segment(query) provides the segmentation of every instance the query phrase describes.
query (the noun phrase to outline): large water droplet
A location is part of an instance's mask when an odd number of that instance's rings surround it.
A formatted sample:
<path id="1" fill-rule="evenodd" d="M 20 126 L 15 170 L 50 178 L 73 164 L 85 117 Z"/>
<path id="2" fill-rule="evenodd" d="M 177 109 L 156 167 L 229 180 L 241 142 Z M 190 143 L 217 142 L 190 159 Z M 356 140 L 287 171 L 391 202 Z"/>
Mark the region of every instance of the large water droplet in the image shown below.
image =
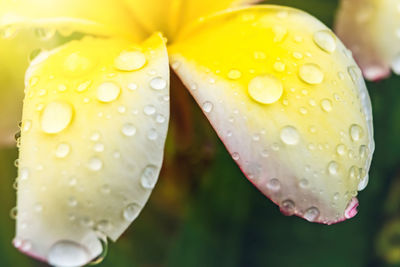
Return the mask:
<path id="1" fill-rule="evenodd" d="M 280 135 L 281 139 L 285 144 L 290 145 L 294 145 L 298 144 L 300 140 L 300 136 L 296 128 L 292 126 L 287 126 L 283 128 L 282 129 Z"/>
<path id="2" fill-rule="evenodd" d="M 59 241 L 52 246 L 49 251 L 47 260 L 50 265 L 62 267 L 71 267 L 82 266 L 90 261 L 90 255 L 88 254 L 88 250 L 79 244 L 72 241 L 64 240 Z"/>
<path id="3" fill-rule="evenodd" d="M 337 162 L 333 161 L 329 163 L 328 166 L 328 170 L 329 174 L 334 175 L 336 175 L 338 173 L 339 165 Z"/>
<path id="4" fill-rule="evenodd" d="M 135 203 L 131 203 L 126 206 L 123 211 L 123 216 L 126 221 L 131 222 L 135 220 L 139 214 L 141 209 L 141 207 L 139 204 Z"/>
<path id="5" fill-rule="evenodd" d="M 47 105 L 43 111 L 41 115 L 41 127 L 44 132 L 50 134 L 55 134 L 60 132 L 67 128 L 70 123 L 71 123 L 73 114 L 73 109 L 71 105 L 65 102 L 55 101 L 57 102 L 52 102 Z"/>
<path id="6" fill-rule="evenodd" d="M 268 75 L 258 76 L 251 80 L 248 86 L 248 91 L 250 96 L 257 102 L 264 104 L 270 104 L 274 103 L 279 100 L 282 96 L 283 92 L 283 86 L 281 81 L 273 75 L 267 74 Z"/>
<path id="7" fill-rule="evenodd" d="M 133 71 L 141 69 L 146 63 L 147 61 L 145 56 L 142 52 L 138 51 L 123 51 L 115 60 L 115 66 L 118 70 L 125 71 Z"/>
<path id="8" fill-rule="evenodd" d="M 321 108 L 326 112 L 331 112 L 332 110 L 332 101 L 329 99 L 323 99 L 321 102 Z"/>
<path id="9" fill-rule="evenodd" d="M 293 215 L 295 211 L 295 204 L 293 200 L 287 199 L 282 202 L 280 209 L 283 214 L 289 216 Z"/>
<path id="10" fill-rule="evenodd" d="M 122 133 L 126 136 L 130 137 L 135 135 L 137 130 L 136 131 L 136 127 L 133 124 L 129 123 L 127 123 L 123 125 L 122 129 Z"/>
<path id="11" fill-rule="evenodd" d="M 121 92 L 121 88 L 116 84 L 112 82 L 104 82 L 106 83 L 102 83 L 97 89 L 97 99 L 102 102 L 107 103 L 114 101 L 118 98 Z"/>
<path id="12" fill-rule="evenodd" d="M 148 165 L 150 166 L 146 166 L 142 173 L 141 180 L 141 184 L 143 188 L 148 189 L 152 189 L 154 188 L 158 178 L 157 167 L 152 165 Z"/>
<path id="13" fill-rule="evenodd" d="M 314 85 L 322 83 L 322 82 L 324 78 L 324 74 L 319 66 L 315 64 L 309 63 L 300 67 L 299 72 L 300 79 L 309 84 Z"/>
<path id="14" fill-rule="evenodd" d="M 336 46 L 336 41 L 334 35 L 328 30 L 322 30 L 317 32 L 316 32 L 313 37 L 314 42 L 316 43 L 318 47 L 325 51 L 329 53 L 333 53 L 336 49 L 337 45 Z"/>

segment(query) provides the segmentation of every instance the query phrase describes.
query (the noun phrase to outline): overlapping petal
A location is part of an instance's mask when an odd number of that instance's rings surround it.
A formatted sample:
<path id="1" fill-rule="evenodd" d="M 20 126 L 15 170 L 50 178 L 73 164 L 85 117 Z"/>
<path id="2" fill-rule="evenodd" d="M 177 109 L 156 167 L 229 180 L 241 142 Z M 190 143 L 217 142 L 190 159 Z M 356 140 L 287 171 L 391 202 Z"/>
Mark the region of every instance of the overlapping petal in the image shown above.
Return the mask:
<path id="1" fill-rule="evenodd" d="M 127 8 L 122 1 L 106 0 L 87 0 L 83 1 L 77 0 L 39 0 L 35 1 L 27 0 L 4 0 L 0 2 L 0 28 L 9 27 L 43 27 L 60 28 L 66 31 L 78 31 L 100 35 L 120 35 L 130 39 L 139 39 L 144 37 L 143 33 Z"/>
<path id="2" fill-rule="evenodd" d="M 370 80 L 378 80 L 389 76 L 391 69 L 396 73 L 400 75 L 400 1 L 396 0 L 342 0 L 338 14 L 336 24 L 336 30 L 338 35 L 353 52 L 356 59 L 363 71 L 365 77 Z"/>
<path id="3" fill-rule="evenodd" d="M 17 206 L 18 210 L 17 225 L 17 234 L 14 245 L 27 254 L 46 261 L 55 266 L 82 266 L 100 254 L 102 250 L 101 238 L 106 236 L 113 240 L 117 239 L 137 216 L 145 204 L 157 180 L 161 165 L 169 118 L 169 70 L 167 53 L 163 37 L 158 33 L 141 45 L 134 45 L 129 41 L 114 39 L 98 39 L 87 37 L 80 41 L 73 41 L 53 51 L 40 54 L 31 64 L 26 75 L 26 93 L 21 130 Z"/>
<path id="4" fill-rule="evenodd" d="M 298 215 L 310 221 L 330 224 L 355 216 L 358 202 L 356 198 L 357 192 L 365 187 L 368 180 L 368 172 L 374 147 L 371 108 L 369 97 L 359 69 L 348 51 L 333 33 L 319 21 L 306 13 L 293 9 L 275 6 L 262 6 L 229 12 L 211 17 L 182 35 L 169 50 L 174 68 L 203 110 L 237 163 L 248 178 L 258 189 L 280 206 L 284 213 Z"/>
<path id="5" fill-rule="evenodd" d="M 179 30 L 183 28 L 188 24 L 201 17 L 232 7 L 242 6 L 248 4 L 258 2 L 261 0 L 220 0 L 216 1 L 210 0 L 149 0 L 145 1 L 141 0 L 124 0 L 130 7 L 134 16 L 148 32 L 161 31 L 171 40 L 172 40 Z"/>

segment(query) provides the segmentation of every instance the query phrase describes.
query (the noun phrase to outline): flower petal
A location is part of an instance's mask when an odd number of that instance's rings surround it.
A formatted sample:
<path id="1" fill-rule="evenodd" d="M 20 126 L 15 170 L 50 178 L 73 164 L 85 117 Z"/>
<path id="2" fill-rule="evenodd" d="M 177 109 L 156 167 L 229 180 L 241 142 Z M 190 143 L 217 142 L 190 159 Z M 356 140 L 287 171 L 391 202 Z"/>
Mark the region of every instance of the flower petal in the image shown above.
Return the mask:
<path id="1" fill-rule="evenodd" d="M 23 252 L 57 266 L 82 266 L 100 254 L 102 248 L 98 237 L 104 235 L 115 241 L 136 217 L 145 204 L 157 180 L 161 165 L 169 118 L 169 69 L 165 43 L 161 35 L 156 34 L 140 46 L 127 41 L 86 38 L 80 41 L 74 41 L 49 53 L 42 53 L 31 65 L 26 74 L 26 92 L 21 130 L 18 187 L 18 197 L 17 236 L 14 243 Z"/>
<path id="2" fill-rule="evenodd" d="M 100 35 L 119 35 L 131 39 L 133 38 L 138 39 L 143 37 L 141 30 L 132 18 L 131 14 L 126 7 L 121 1 L 109 0 L 87 0 L 83 1 L 77 0 L 39 0 L 35 1 L 29 0 L 2 0 L 0 3 L 0 28 L 5 27 L 19 27 L 23 26 L 50 27 L 57 27 L 67 31 L 78 31 Z"/>
<path id="3" fill-rule="evenodd" d="M 355 58 L 361 67 L 364 75 L 369 80 L 379 80 L 389 76 L 391 67 L 395 73 L 400 74 L 400 6 L 397 0 L 342 0 L 337 17 L 336 24 L 336 30 L 338 35 L 343 41 L 353 52 Z"/>
<path id="4" fill-rule="evenodd" d="M 280 206 L 284 213 L 298 215 L 310 221 L 331 224 L 355 215 L 358 203 L 355 198 L 358 189 L 365 187 L 374 146 L 371 107 L 368 93 L 358 68 L 345 47 L 325 25 L 306 13 L 293 9 L 275 6 L 262 6 L 229 12 L 209 18 L 181 37 L 174 46 L 169 48 L 173 67 L 194 96 L 230 152 L 250 181 L 262 192 Z"/>
<path id="5" fill-rule="evenodd" d="M 171 40 L 173 39 L 178 30 L 195 20 L 203 16 L 232 7 L 242 6 L 248 4 L 259 2 L 261 0 L 220 0 L 216 1 L 210 0 L 149 0 L 146 1 L 140 0 L 123 0 L 128 3 L 136 19 L 146 28 L 148 32 L 161 31 Z"/>

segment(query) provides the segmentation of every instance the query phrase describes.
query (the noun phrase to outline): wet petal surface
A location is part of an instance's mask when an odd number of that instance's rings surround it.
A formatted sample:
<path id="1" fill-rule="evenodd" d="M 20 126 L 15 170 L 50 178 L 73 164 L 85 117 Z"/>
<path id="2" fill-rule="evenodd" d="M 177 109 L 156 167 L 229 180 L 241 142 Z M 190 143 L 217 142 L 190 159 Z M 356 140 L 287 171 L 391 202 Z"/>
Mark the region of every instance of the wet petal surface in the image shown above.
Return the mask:
<path id="1" fill-rule="evenodd" d="M 80 41 L 73 41 L 64 46 L 50 52 L 40 54 L 31 64 L 26 76 L 26 93 L 21 131 L 18 185 L 18 198 L 17 235 L 14 243 L 21 251 L 57 266 L 80 266 L 90 261 L 102 252 L 102 237 L 106 236 L 115 241 L 140 213 L 157 181 L 162 162 L 169 117 L 169 73 L 168 60 L 164 40 L 158 33 L 141 45 L 136 45 L 127 41 L 87 38 Z M 147 107 L 154 107 L 154 113 L 145 112 Z M 157 115 L 166 118 L 161 122 L 157 120 Z"/>
<path id="2" fill-rule="evenodd" d="M 374 148 L 371 107 L 369 97 L 359 69 L 347 50 L 334 34 L 323 24 L 311 16 L 298 10 L 274 6 L 264 6 L 233 11 L 210 18 L 182 35 L 170 49 L 173 67 L 203 110 L 234 159 L 251 182 L 262 192 L 280 206 L 282 212 L 288 215 L 298 215 L 310 221 L 330 224 L 355 216 L 358 203 L 356 199 L 357 191 L 366 187 L 369 168 Z"/>

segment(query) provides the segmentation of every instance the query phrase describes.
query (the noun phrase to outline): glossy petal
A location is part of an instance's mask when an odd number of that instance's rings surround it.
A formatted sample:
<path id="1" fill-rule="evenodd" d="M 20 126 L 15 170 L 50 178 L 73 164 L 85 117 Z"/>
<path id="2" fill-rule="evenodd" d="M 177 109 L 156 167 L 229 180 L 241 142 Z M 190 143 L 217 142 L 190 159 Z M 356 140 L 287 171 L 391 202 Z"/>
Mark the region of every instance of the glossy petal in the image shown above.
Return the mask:
<path id="1" fill-rule="evenodd" d="M 86 38 L 81 41 L 74 41 L 49 53 L 43 53 L 31 64 L 26 77 L 26 95 L 24 103 L 19 164 L 17 234 L 14 245 L 27 254 L 46 261 L 55 266 L 81 266 L 99 255 L 102 249 L 99 237 L 104 235 L 115 241 L 136 217 L 145 204 L 156 182 L 161 167 L 169 117 L 169 74 L 168 59 L 163 38 L 158 33 L 141 45 L 135 45 L 127 41 Z"/>
<path id="2" fill-rule="evenodd" d="M 223 14 L 210 18 L 182 36 L 170 50 L 173 67 L 194 96 L 234 159 L 251 182 L 262 192 L 280 206 L 284 213 L 298 215 L 310 221 L 331 224 L 355 216 L 358 203 L 356 199 L 357 190 L 365 187 L 374 146 L 370 100 L 358 67 L 344 46 L 328 28 L 312 16 L 298 10 L 275 6 L 264 6 L 244 9 Z"/>
<path id="3" fill-rule="evenodd" d="M 35 26 L 40 27 L 56 27 L 66 31 L 78 31 L 100 35 L 120 35 L 132 39 L 139 39 L 143 37 L 141 30 L 133 20 L 132 15 L 122 1 L 110 0 L 87 0 L 83 1 L 77 0 L 38 0 L 34 1 L 30 0 L 2 0 L 0 3 L 0 28 L 9 27 Z"/>
<path id="4" fill-rule="evenodd" d="M 364 75 L 368 80 L 378 80 L 389 76 L 391 67 L 395 73 L 400 74 L 400 1 L 396 0 L 342 0 L 338 14 L 336 24 L 336 30 L 338 35 L 343 41 L 353 52 L 355 58 L 361 67 Z"/>
<path id="5" fill-rule="evenodd" d="M 216 1 L 210 0 L 149 0 L 146 1 L 140 0 L 123 0 L 128 3 L 135 17 L 148 32 L 160 31 L 166 34 L 169 40 L 173 40 L 177 32 L 178 31 L 196 19 L 231 7 L 236 7 L 261 1 L 259 0 L 220 0 Z"/>

